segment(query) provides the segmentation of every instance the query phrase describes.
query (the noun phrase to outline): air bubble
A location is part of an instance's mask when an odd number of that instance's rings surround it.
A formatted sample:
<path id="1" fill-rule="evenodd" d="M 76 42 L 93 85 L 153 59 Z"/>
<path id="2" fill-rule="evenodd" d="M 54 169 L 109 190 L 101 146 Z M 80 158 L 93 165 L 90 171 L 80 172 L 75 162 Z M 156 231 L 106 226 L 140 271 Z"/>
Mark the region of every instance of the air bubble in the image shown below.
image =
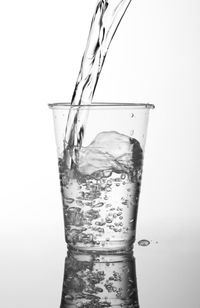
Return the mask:
<path id="1" fill-rule="evenodd" d="M 72 300 L 75 298 L 71 295 L 67 295 L 66 294 L 65 299 Z"/>
<path id="2" fill-rule="evenodd" d="M 98 207 L 96 208 L 101 207 L 105 204 L 102 202 L 99 203 L 94 205 L 94 207 Z"/>
<path id="3" fill-rule="evenodd" d="M 104 177 L 110 177 L 112 174 L 112 170 L 107 170 L 103 172 Z"/>
<path id="4" fill-rule="evenodd" d="M 107 183 L 107 185 L 111 186 L 112 184 L 112 180 L 108 180 Z"/>
<path id="5" fill-rule="evenodd" d="M 70 198 L 65 198 L 66 202 L 70 204 L 74 202 L 74 199 Z"/>
<path id="6" fill-rule="evenodd" d="M 99 228 L 96 230 L 100 233 L 104 233 L 105 232 L 103 228 Z"/>
<path id="7" fill-rule="evenodd" d="M 121 175 L 121 179 L 124 180 L 126 178 L 126 174 L 122 173 Z"/>
<path id="8" fill-rule="evenodd" d="M 109 217 L 107 217 L 106 220 L 107 223 L 112 223 L 114 221 Z"/>
<path id="9" fill-rule="evenodd" d="M 83 202 L 81 200 L 77 200 L 76 203 L 77 205 L 82 207 L 83 206 Z"/>
<path id="10" fill-rule="evenodd" d="M 106 224 L 103 220 L 101 221 L 97 221 L 96 220 L 95 225 L 102 226 Z"/>

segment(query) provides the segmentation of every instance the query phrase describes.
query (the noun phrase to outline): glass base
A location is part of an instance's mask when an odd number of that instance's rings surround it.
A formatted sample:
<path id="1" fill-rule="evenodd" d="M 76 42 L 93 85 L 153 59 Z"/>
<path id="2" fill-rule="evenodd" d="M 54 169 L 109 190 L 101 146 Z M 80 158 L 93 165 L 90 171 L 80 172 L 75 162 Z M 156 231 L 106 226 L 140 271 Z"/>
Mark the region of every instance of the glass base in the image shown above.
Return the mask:
<path id="1" fill-rule="evenodd" d="M 70 250 L 76 253 L 89 253 L 108 254 L 125 254 L 130 253 L 133 249 L 133 242 L 117 241 L 113 241 L 115 242 L 100 242 L 100 244 L 98 245 L 88 245 L 90 244 L 80 245 L 80 246 L 76 244 L 76 245 L 67 244 L 68 250 Z"/>

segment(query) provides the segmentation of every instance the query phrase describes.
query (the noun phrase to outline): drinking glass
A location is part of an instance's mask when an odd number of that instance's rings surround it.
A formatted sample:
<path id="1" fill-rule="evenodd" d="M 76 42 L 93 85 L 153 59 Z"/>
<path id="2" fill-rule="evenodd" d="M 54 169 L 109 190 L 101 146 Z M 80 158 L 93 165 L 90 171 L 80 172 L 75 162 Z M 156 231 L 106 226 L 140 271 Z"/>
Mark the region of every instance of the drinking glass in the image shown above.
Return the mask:
<path id="1" fill-rule="evenodd" d="M 59 170 L 65 229 L 65 237 L 68 248 L 78 251 L 88 252 L 95 251 L 113 253 L 131 251 L 135 240 L 137 216 L 143 166 L 144 151 L 149 114 L 149 111 L 155 107 L 150 104 L 101 103 L 94 103 L 90 105 L 72 106 L 67 103 L 49 104 L 53 112 L 56 139 L 58 155 Z M 66 143 L 66 127 L 69 111 L 71 119 L 76 119 L 75 132 L 78 127 L 81 133 L 78 143 Z"/>

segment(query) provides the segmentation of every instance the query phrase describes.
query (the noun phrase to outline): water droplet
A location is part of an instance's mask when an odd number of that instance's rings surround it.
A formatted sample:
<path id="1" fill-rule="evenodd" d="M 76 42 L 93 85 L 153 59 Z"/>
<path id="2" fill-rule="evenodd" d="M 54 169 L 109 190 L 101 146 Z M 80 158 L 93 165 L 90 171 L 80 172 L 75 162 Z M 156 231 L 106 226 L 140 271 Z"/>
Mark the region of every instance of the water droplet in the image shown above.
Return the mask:
<path id="1" fill-rule="evenodd" d="M 141 240 L 138 242 L 138 244 L 139 246 L 146 247 L 150 245 L 150 241 L 149 241 L 145 239 Z"/>
<path id="2" fill-rule="evenodd" d="M 131 118 L 135 117 L 134 116 L 133 112 L 132 114 L 131 112 Z"/>

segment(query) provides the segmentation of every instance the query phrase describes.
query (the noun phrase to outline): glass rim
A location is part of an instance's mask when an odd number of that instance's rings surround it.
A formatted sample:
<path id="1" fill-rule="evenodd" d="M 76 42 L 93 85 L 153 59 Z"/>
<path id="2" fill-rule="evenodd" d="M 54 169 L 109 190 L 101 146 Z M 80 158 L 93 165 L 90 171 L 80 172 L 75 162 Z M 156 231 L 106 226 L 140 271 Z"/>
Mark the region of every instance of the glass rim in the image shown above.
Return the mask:
<path id="1" fill-rule="evenodd" d="M 132 109 L 153 109 L 156 107 L 152 104 L 146 103 L 123 103 L 115 102 L 117 103 L 109 102 L 95 102 L 90 104 L 76 105 L 71 105 L 71 103 L 64 103 L 60 102 L 58 103 L 54 103 L 48 104 L 48 107 L 51 109 L 66 109 L 71 108 L 71 107 L 76 109 L 81 108 L 81 109 L 86 108 L 92 109 L 95 108 L 114 108 L 118 107 L 123 108 L 123 107 L 128 108 L 128 107 Z"/>

